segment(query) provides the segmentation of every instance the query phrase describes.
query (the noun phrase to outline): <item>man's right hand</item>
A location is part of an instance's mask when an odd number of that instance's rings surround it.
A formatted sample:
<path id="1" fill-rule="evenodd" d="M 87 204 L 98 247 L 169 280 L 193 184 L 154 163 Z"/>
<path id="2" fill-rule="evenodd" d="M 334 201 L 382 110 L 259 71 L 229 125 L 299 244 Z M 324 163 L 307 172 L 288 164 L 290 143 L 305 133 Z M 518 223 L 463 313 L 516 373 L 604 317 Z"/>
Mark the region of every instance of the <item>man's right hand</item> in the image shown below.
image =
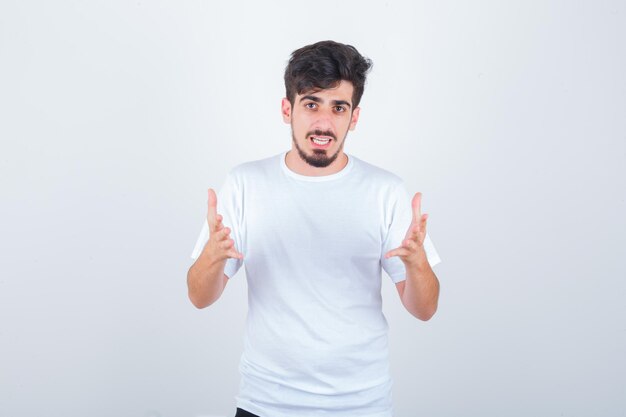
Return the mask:
<path id="1" fill-rule="evenodd" d="M 209 229 L 209 238 L 198 258 L 190 268 L 187 275 L 188 293 L 191 302 L 198 308 L 207 307 L 217 300 L 221 295 L 229 278 L 223 273 L 227 258 L 243 259 L 243 255 L 235 249 L 234 242 L 229 235 L 231 230 L 222 224 L 222 216 L 217 213 L 217 198 L 213 189 L 208 189 L 208 208 L 207 221 Z"/>
<path id="2" fill-rule="evenodd" d="M 234 240 L 230 238 L 231 229 L 222 224 L 223 217 L 217 213 L 217 197 L 213 188 L 208 188 L 208 208 L 207 221 L 209 229 L 209 239 L 205 245 L 203 252 L 210 258 L 212 262 L 221 262 L 225 263 L 227 258 L 243 259 L 243 255 L 236 250 L 234 246 Z"/>

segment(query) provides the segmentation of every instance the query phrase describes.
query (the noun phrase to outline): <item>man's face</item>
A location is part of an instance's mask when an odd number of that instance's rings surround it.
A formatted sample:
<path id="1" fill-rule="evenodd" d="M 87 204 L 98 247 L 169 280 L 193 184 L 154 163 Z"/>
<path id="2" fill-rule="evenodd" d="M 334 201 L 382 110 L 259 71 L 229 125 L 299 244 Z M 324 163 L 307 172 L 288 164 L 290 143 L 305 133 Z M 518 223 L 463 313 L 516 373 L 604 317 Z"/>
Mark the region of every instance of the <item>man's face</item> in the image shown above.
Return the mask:
<path id="1" fill-rule="evenodd" d="M 311 166 L 318 167 L 327 167 L 343 153 L 343 147 L 348 131 L 354 129 L 358 120 L 359 108 L 353 108 L 352 100 L 353 86 L 351 82 L 341 80 L 334 88 L 311 91 L 296 95 L 293 106 L 286 97 L 282 101 L 282 108 L 283 120 L 291 125 L 293 143 L 301 159 Z"/>

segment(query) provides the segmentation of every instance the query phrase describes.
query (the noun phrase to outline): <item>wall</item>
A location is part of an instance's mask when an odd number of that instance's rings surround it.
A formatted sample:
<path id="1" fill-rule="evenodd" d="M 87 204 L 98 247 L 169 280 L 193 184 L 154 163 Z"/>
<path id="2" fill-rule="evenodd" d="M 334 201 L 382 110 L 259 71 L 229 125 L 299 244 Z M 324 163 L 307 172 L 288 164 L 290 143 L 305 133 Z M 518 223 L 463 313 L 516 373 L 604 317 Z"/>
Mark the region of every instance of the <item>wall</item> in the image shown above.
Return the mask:
<path id="1" fill-rule="evenodd" d="M 384 276 L 385 313 L 389 322 L 396 416 L 623 416 L 626 412 L 626 329 L 625 240 L 626 72 L 626 8 L 618 1 L 390 2 L 289 2 L 5 1 L 0 4 L 0 181 L 1 185 L 0 336 L 0 416 L 183 417 L 233 415 L 246 306 L 245 273 L 241 270 L 215 305 L 199 312 L 187 300 L 185 279 L 191 252 L 206 212 L 206 188 L 220 186 L 228 170 L 237 163 L 273 155 L 290 147 L 290 131 L 279 115 L 283 69 L 291 50 L 318 40 L 333 39 L 354 45 L 375 63 L 363 100 L 360 124 L 349 136 L 345 151 L 405 177 L 409 191 L 423 191 L 423 211 L 429 214 L 429 232 L 444 262 L 434 268 L 442 284 L 439 312 L 430 322 L 418 322 L 403 309 L 388 277 Z"/>

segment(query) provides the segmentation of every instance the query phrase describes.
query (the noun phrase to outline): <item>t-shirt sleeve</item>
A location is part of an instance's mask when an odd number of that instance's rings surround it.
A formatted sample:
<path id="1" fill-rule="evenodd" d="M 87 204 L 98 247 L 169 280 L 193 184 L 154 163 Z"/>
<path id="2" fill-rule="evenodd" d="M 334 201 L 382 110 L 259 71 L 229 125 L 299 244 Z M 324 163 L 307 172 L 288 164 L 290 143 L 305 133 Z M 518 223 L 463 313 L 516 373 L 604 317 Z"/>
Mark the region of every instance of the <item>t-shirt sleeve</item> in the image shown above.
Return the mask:
<path id="1" fill-rule="evenodd" d="M 392 191 L 387 206 L 389 212 L 386 217 L 388 224 L 387 233 L 385 237 L 381 254 L 381 260 L 382 266 L 385 271 L 390 277 L 395 284 L 406 279 L 406 270 L 404 264 L 397 255 L 388 259 L 384 258 L 385 253 L 399 247 L 404 239 L 412 220 L 412 211 L 411 202 L 412 198 L 408 193 L 403 183 L 399 183 Z M 441 260 L 427 232 L 424 241 L 424 247 L 429 264 L 432 267 L 441 262 Z"/>
<path id="2" fill-rule="evenodd" d="M 222 224 L 231 229 L 230 236 L 234 241 L 234 245 L 237 251 L 242 253 L 242 241 L 241 237 L 242 213 L 241 202 L 243 201 L 240 188 L 237 184 L 236 178 L 232 171 L 231 171 L 217 194 L 217 213 L 223 216 Z M 191 255 L 194 260 L 198 258 L 209 238 L 209 229 L 206 217 Z M 228 258 L 225 266 L 224 273 L 231 279 L 243 264 L 243 260 L 231 258 Z"/>

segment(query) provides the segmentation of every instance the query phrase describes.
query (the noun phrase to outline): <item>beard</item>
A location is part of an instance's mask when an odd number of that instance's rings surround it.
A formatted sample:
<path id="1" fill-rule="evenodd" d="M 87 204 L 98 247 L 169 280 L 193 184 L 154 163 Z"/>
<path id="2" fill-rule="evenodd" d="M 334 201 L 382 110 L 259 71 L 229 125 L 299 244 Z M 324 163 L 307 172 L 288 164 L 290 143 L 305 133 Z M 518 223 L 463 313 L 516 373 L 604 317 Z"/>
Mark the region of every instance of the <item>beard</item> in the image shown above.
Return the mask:
<path id="1" fill-rule="evenodd" d="M 337 158 L 343 147 L 347 133 L 344 136 L 337 151 L 329 157 L 325 149 L 312 149 L 313 154 L 308 154 L 299 146 L 292 128 L 292 139 L 300 158 L 313 167 L 322 168 L 326 167 L 333 163 Z M 324 135 L 333 137 L 332 141 L 336 139 L 335 135 L 329 132 L 314 131 L 316 132 L 308 132 L 305 137 L 306 139 L 311 135 Z"/>

